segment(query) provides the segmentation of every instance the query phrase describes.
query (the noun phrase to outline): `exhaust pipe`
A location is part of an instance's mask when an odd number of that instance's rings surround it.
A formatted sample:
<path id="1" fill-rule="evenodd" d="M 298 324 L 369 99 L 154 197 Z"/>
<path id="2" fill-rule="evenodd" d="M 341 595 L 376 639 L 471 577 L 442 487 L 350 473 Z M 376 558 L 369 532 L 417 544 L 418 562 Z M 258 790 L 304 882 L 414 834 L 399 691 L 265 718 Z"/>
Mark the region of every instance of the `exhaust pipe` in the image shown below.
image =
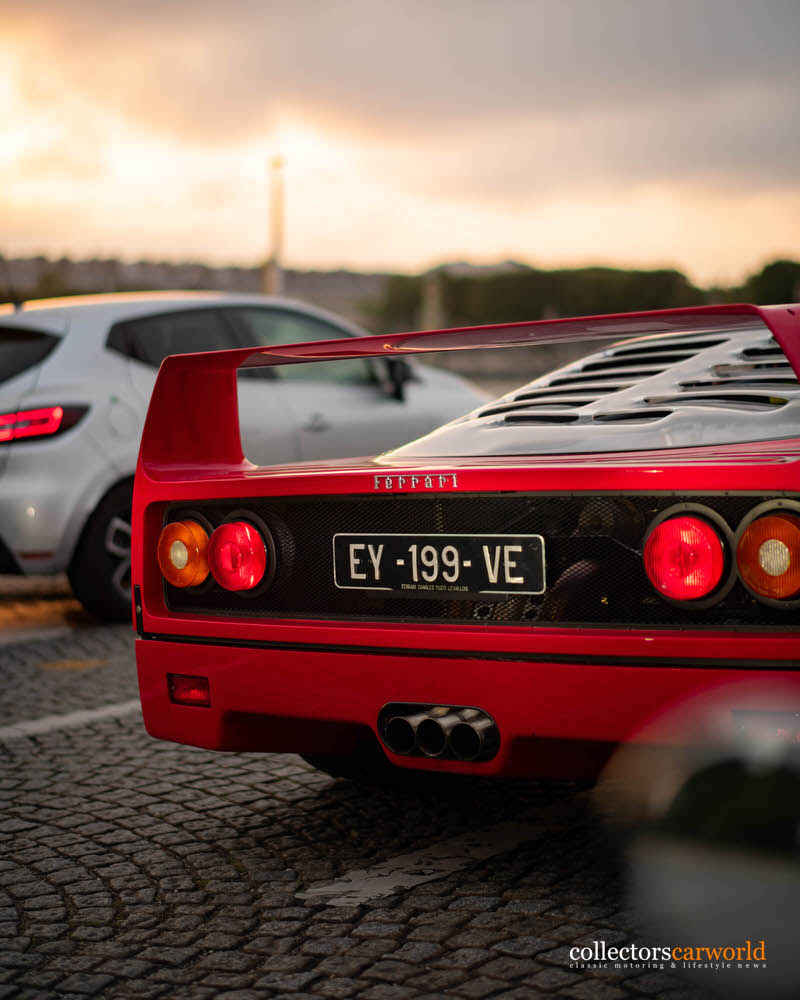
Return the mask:
<path id="1" fill-rule="evenodd" d="M 495 754 L 499 743 L 499 732 L 496 725 L 490 717 L 484 715 L 473 721 L 461 721 L 450 731 L 450 747 L 454 757 L 459 760 L 466 761 L 473 761 L 487 759 Z"/>
<path id="2" fill-rule="evenodd" d="M 414 756 L 470 762 L 488 760 L 496 754 L 500 741 L 499 730 L 493 719 L 484 711 L 476 708 L 455 706 L 431 706 L 395 703 L 384 706 L 378 716 L 378 733 L 386 747 L 393 753 L 404 756 Z"/>
<path id="3" fill-rule="evenodd" d="M 422 754 L 428 757 L 442 757 L 447 749 L 450 733 L 461 721 L 459 715 L 446 707 L 438 707 L 431 710 L 428 717 L 421 722 L 417 729 L 417 745 Z"/>
<path id="4" fill-rule="evenodd" d="M 405 714 L 395 715 L 387 719 L 382 727 L 382 735 L 384 743 L 394 753 L 401 755 L 410 755 L 415 749 L 417 745 L 417 736 L 418 726 L 429 718 L 426 710 L 409 715 Z"/>

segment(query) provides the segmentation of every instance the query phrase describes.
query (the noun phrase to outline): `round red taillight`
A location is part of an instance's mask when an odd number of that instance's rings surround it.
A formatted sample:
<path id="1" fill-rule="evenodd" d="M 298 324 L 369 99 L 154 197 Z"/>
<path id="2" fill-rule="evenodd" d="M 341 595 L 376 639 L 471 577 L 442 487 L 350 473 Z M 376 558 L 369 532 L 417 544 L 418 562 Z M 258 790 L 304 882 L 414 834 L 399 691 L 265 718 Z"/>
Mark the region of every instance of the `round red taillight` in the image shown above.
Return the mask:
<path id="1" fill-rule="evenodd" d="M 179 588 L 197 586 L 207 578 L 209 570 L 207 559 L 208 536 L 202 526 L 191 519 L 178 522 L 173 522 L 165 526 L 160 534 L 157 546 L 157 558 L 162 574 L 171 585 Z"/>
<path id="2" fill-rule="evenodd" d="M 249 590 L 258 585 L 264 577 L 267 563 L 267 554 L 265 544 L 258 530 L 248 523 L 241 520 L 220 525 L 211 535 L 208 546 L 208 562 L 211 574 L 220 586 L 231 591 Z"/>
<path id="3" fill-rule="evenodd" d="M 747 527 L 739 540 L 737 548 L 737 564 L 740 575 L 745 585 L 760 596 L 776 600 L 792 599 L 800 593 L 800 518 L 794 514 L 781 511 L 776 511 L 754 521 Z"/>
<path id="4" fill-rule="evenodd" d="M 707 596 L 719 585 L 725 565 L 725 555 L 722 541 L 716 530 L 706 521 L 696 516 L 681 515 L 665 519 L 653 529 L 647 539 L 644 550 L 644 564 L 647 575 L 654 587 L 666 597 L 677 600 L 693 600 Z"/>

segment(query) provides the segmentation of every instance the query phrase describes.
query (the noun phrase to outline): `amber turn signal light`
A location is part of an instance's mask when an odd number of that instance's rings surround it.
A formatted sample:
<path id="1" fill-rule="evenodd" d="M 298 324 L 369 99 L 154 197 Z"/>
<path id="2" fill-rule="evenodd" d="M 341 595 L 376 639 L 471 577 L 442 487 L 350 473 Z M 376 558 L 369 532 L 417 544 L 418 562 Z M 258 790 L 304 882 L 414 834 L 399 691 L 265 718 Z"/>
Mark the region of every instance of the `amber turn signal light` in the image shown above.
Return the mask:
<path id="1" fill-rule="evenodd" d="M 168 524 L 162 531 L 159 537 L 157 549 L 158 564 L 165 579 L 173 586 L 181 588 L 200 585 L 209 574 L 207 555 L 208 545 L 208 534 L 196 521 L 186 520 Z"/>
<path id="2" fill-rule="evenodd" d="M 743 582 L 757 595 L 776 600 L 786 600 L 800 595 L 800 517 L 781 511 L 765 515 L 752 522 L 742 534 L 737 547 L 737 566 Z"/>

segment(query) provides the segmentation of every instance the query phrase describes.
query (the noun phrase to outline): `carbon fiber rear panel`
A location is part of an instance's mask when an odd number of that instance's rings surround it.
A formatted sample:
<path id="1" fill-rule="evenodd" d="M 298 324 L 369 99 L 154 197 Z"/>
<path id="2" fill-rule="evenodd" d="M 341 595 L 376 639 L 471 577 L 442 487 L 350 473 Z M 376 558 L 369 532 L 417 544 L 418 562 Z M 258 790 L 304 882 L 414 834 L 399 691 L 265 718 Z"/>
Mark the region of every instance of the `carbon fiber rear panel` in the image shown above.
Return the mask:
<path id="1" fill-rule="evenodd" d="M 229 616 L 282 617 L 338 620 L 518 624 L 561 626 L 798 628 L 798 609 L 773 609 L 756 602 L 737 581 L 721 601 L 705 609 L 670 604 L 655 591 L 645 576 L 641 553 L 646 527 L 659 512 L 686 500 L 709 507 L 721 516 L 733 532 L 750 509 L 771 497 L 756 495 L 556 495 L 515 493 L 408 496 L 288 497 L 198 505 L 172 504 L 167 513 L 166 522 L 198 510 L 214 527 L 236 511 L 250 511 L 266 524 L 273 536 L 277 552 L 277 574 L 270 587 L 240 594 L 224 591 L 210 579 L 200 588 L 177 589 L 165 584 L 165 596 L 170 610 Z M 333 578 L 332 537 L 338 533 L 476 533 L 542 534 L 545 540 L 547 591 L 542 595 L 492 600 L 394 596 L 379 591 L 337 590 Z"/>

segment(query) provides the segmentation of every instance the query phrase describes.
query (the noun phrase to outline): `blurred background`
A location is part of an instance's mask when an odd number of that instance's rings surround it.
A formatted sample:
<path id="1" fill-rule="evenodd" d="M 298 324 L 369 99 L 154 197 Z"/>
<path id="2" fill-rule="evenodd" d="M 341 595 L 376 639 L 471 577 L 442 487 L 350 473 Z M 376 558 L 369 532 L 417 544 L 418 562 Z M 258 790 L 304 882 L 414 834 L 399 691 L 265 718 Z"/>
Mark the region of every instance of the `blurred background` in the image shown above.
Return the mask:
<path id="1" fill-rule="evenodd" d="M 171 288 L 273 291 L 326 307 L 378 332 L 744 299 L 763 303 L 800 299 L 800 134 L 796 126 L 800 8 L 795 0 L 674 0 L 669 5 L 642 0 L 402 0 L 393 3 L 344 0 L 102 3 L 98 0 L 0 2 L 0 122 L 0 300 L 95 292 Z M 502 381 L 518 354 L 458 352 L 440 363 Z M 569 358 L 537 351 L 542 370 Z"/>

